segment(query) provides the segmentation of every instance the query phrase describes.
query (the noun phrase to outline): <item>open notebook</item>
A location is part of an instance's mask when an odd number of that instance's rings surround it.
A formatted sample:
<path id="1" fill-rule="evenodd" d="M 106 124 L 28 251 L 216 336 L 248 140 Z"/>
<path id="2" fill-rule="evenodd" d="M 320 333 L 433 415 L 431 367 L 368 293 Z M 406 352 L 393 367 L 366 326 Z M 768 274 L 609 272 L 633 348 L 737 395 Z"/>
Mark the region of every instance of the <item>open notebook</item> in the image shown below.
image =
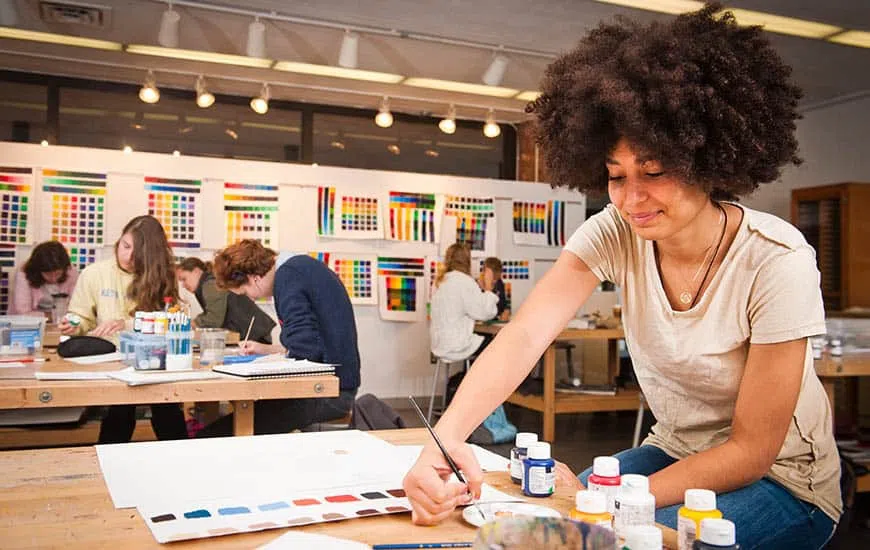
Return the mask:
<path id="1" fill-rule="evenodd" d="M 307 360 L 298 360 L 285 358 L 266 361 L 260 360 L 247 363 L 227 364 L 215 365 L 212 370 L 216 372 L 252 379 L 291 377 L 313 375 L 334 374 L 336 365 L 312 362 Z"/>

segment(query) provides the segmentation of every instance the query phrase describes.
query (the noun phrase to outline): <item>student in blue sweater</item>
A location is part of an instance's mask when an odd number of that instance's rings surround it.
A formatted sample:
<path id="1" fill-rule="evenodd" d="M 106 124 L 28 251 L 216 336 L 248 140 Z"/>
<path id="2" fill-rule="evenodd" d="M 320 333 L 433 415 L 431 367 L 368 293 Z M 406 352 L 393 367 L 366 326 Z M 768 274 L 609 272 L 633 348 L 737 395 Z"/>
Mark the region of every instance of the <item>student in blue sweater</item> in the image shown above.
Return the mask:
<path id="1" fill-rule="evenodd" d="M 335 398 L 260 400 L 255 405 L 255 434 L 285 433 L 315 423 L 344 417 L 352 408 L 360 381 L 360 363 L 354 314 L 347 292 L 337 275 L 321 262 L 306 255 L 293 256 L 278 266 L 276 261 L 277 253 L 254 240 L 243 240 L 217 253 L 214 263 L 214 272 L 219 287 L 255 299 L 272 296 L 281 328 L 280 343 L 272 345 L 249 341 L 242 346 L 243 353 L 284 353 L 289 357 L 337 365 L 336 373 L 340 380 L 340 395 Z M 204 429 L 200 436 L 232 436 L 232 418 L 229 414 Z"/>

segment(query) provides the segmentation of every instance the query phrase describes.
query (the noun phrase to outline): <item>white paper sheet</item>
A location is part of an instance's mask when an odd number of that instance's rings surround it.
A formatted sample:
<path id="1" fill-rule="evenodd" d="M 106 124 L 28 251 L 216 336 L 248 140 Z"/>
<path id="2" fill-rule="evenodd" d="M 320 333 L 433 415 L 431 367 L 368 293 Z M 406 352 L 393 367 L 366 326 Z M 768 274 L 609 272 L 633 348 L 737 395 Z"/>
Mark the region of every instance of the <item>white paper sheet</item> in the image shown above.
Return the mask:
<path id="1" fill-rule="evenodd" d="M 55 372 L 37 371 L 33 374 L 37 380 L 52 380 L 56 381 L 63 380 L 96 380 L 111 379 L 110 374 L 116 371 L 75 371 Z"/>
<path id="2" fill-rule="evenodd" d="M 119 361 L 120 361 L 124 358 L 120 352 L 113 352 L 111 353 L 96 355 L 68 358 L 66 360 L 79 365 L 89 365 Z"/>
<path id="3" fill-rule="evenodd" d="M 371 550 L 370 546 L 359 542 L 317 534 L 291 530 L 285 533 L 271 542 L 257 548 L 260 550 L 296 550 L 304 548 L 316 548 L 320 550 Z"/>
<path id="4" fill-rule="evenodd" d="M 510 460 L 474 444 L 470 444 L 471 447 L 481 467 L 484 472 L 503 472 L 509 470 Z M 397 452 L 402 456 L 402 465 L 407 465 L 406 470 L 410 468 L 419 456 L 423 448 L 423 445 L 403 445 L 401 446 L 396 446 Z"/>
<path id="5" fill-rule="evenodd" d="M 25 363 L 18 361 L 4 361 L 0 363 L 0 368 L 20 368 L 27 367 Z"/>
<path id="6" fill-rule="evenodd" d="M 176 371 L 157 371 L 153 372 L 139 371 L 132 368 L 127 368 L 120 371 L 108 373 L 109 377 L 118 380 L 125 382 L 130 386 L 134 386 L 175 382 L 224 378 L 224 375 L 208 370 L 197 370 L 174 372 Z"/>

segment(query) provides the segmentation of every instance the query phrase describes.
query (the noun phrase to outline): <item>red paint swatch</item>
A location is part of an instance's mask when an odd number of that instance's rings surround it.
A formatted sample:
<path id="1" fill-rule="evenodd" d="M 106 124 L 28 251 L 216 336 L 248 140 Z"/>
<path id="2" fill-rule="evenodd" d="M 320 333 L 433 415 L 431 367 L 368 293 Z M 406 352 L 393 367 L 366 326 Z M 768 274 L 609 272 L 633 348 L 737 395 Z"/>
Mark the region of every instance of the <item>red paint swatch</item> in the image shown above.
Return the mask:
<path id="1" fill-rule="evenodd" d="M 341 503 L 358 501 L 359 499 L 352 495 L 348 494 L 342 495 L 336 495 L 324 497 L 326 501 L 332 503 Z"/>
<path id="2" fill-rule="evenodd" d="M 375 515 L 379 514 L 378 510 L 372 509 L 364 509 L 356 512 L 358 516 L 364 516 Z"/>
<path id="3" fill-rule="evenodd" d="M 387 506 L 386 511 L 393 513 L 395 513 L 410 512 L 411 510 L 403 506 Z"/>
<path id="4" fill-rule="evenodd" d="M 306 499 L 301 499 L 295 500 L 294 499 L 293 504 L 297 506 L 302 506 L 317 505 L 321 503 L 317 500 L 312 498 L 308 498 Z"/>
<path id="5" fill-rule="evenodd" d="M 394 489 L 392 490 L 388 490 L 387 492 L 394 497 L 399 498 L 405 497 L 406 495 L 405 491 L 402 489 Z"/>

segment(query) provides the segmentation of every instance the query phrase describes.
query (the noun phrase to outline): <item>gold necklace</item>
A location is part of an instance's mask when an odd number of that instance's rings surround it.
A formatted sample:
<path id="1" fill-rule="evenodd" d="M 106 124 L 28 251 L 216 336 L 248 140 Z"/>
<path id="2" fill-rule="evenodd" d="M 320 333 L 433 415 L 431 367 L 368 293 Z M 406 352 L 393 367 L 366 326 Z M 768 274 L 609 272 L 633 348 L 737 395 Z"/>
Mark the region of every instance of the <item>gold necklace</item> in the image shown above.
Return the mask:
<path id="1" fill-rule="evenodd" d="M 708 263 L 707 257 L 715 242 L 711 242 L 709 246 L 705 249 L 704 256 L 691 280 L 687 283 L 686 278 L 682 269 L 677 271 L 683 283 L 683 288 L 678 297 L 679 301 L 684 305 L 693 306 L 702 287 L 711 269 L 716 256 L 723 240 L 727 223 L 727 215 L 724 210 L 719 204 L 714 202 L 720 210 L 720 217 L 717 226 L 725 221 L 717 243 L 715 249 L 713 256 Z M 688 290 L 693 287 L 705 264 L 707 268 L 703 279 L 701 283 L 693 293 Z"/>

